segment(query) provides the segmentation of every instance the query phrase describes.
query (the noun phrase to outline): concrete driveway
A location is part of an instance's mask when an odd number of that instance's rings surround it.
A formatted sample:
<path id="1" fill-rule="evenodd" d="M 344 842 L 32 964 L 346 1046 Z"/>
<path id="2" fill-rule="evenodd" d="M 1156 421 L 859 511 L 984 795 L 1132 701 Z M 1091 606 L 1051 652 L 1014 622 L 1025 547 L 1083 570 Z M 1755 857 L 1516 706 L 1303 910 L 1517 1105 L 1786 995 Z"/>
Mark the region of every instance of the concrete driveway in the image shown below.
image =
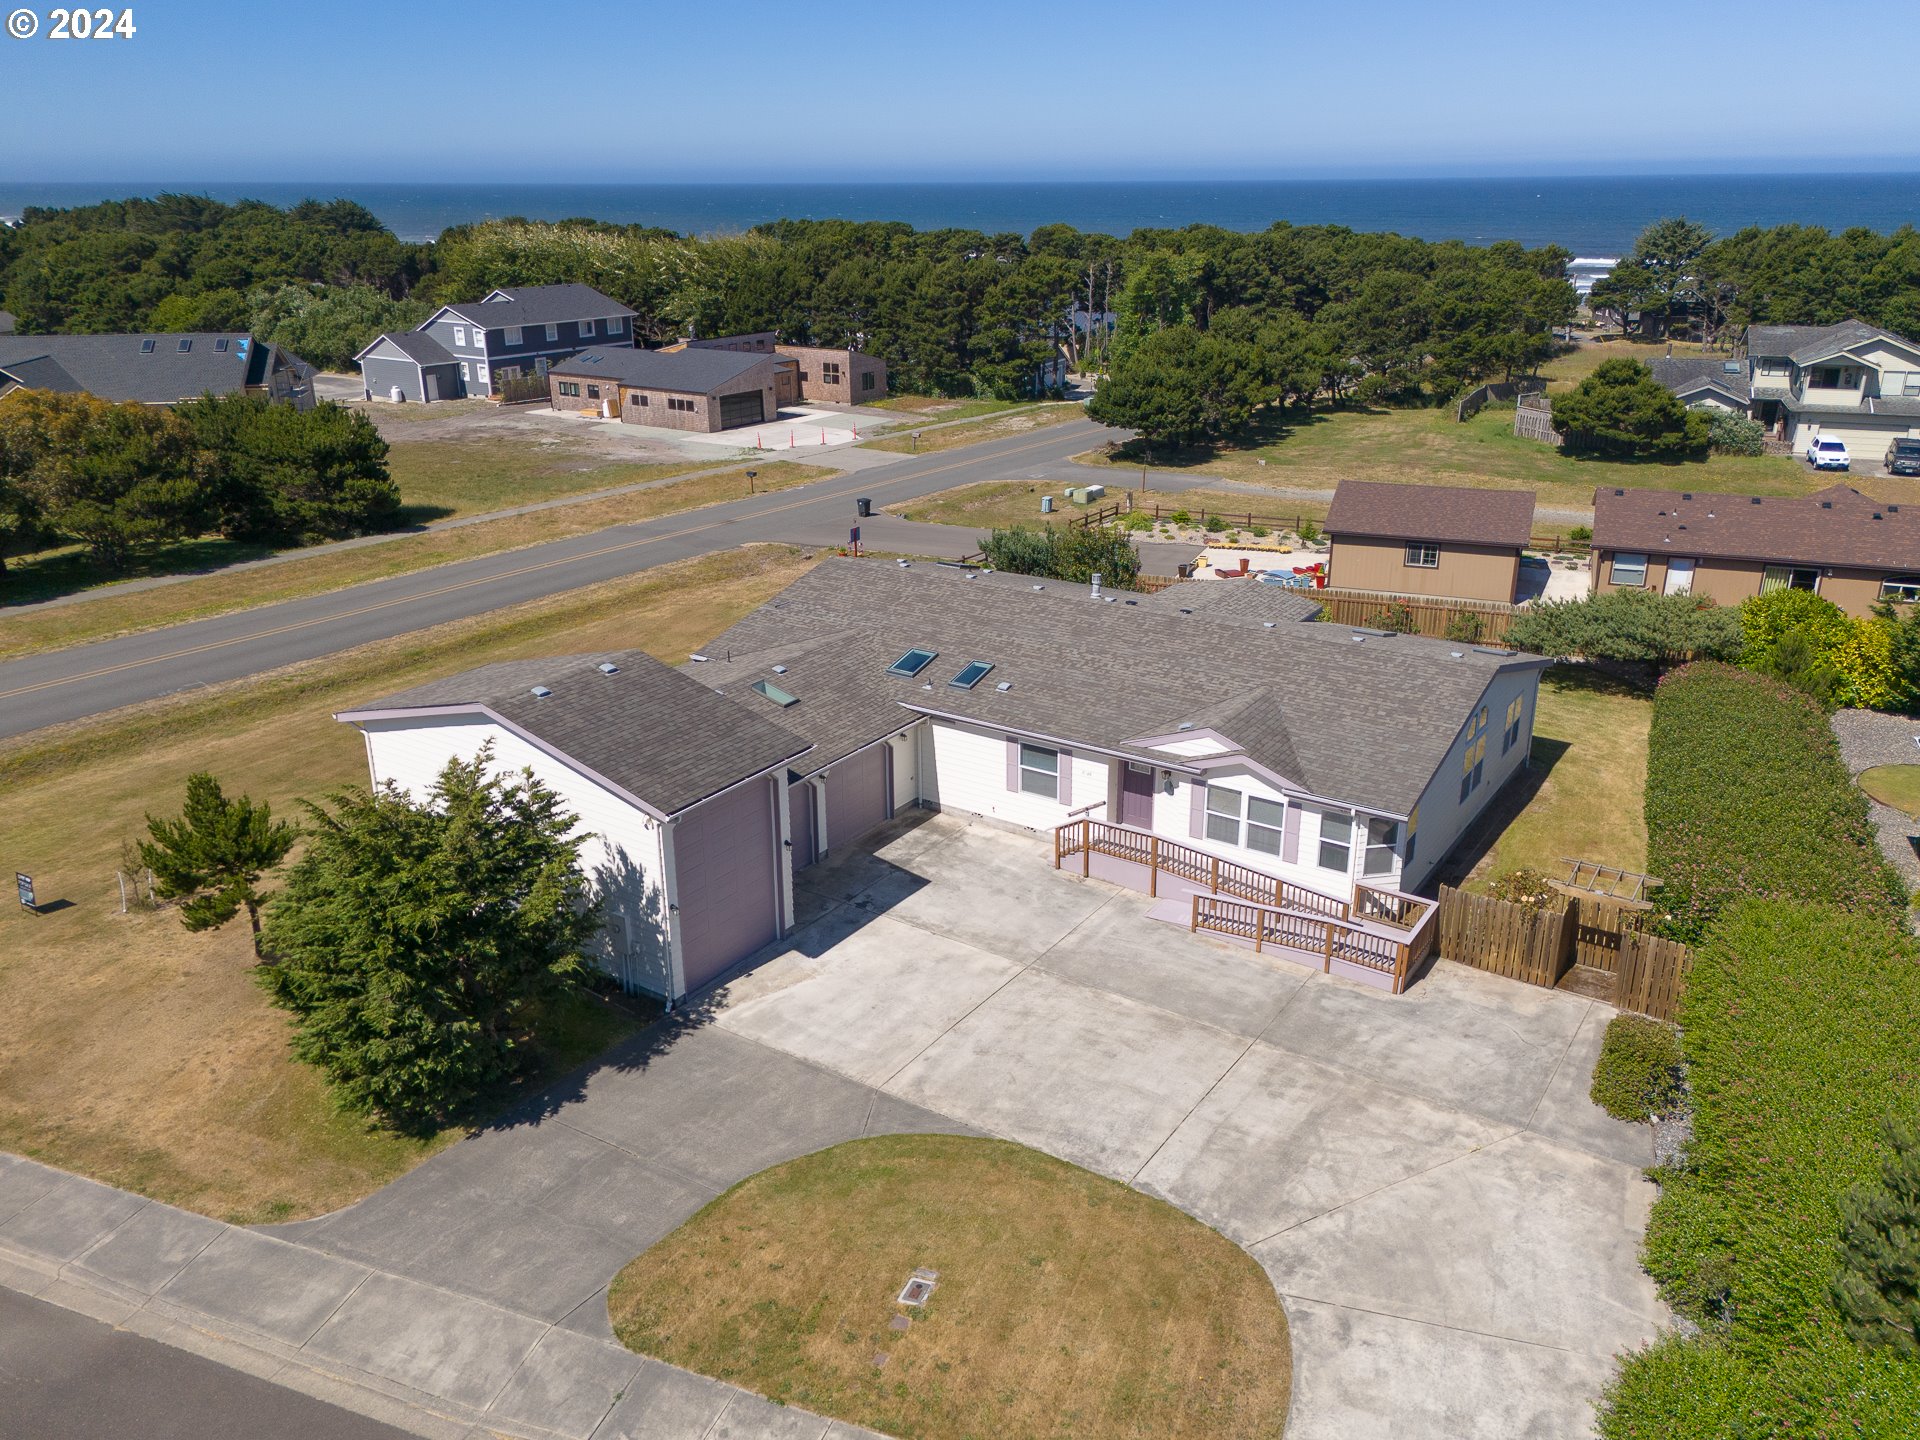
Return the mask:
<path id="1" fill-rule="evenodd" d="M 1036 1146 L 1170 1200 L 1247 1248 L 1268 1271 L 1289 1312 L 1295 1350 L 1292 1440 L 1392 1434 L 1397 1440 L 1583 1436 L 1615 1351 L 1654 1336 L 1666 1317 L 1635 1257 L 1650 1197 L 1648 1136 L 1605 1117 L 1584 1098 L 1607 1008 L 1443 963 L 1402 998 L 1358 987 L 1144 919 L 1145 897 L 1052 871 L 1041 840 L 947 817 L 914 817 L 884 831 L 873 848 L 802 876 L 803 925 L 787 944 L 673 1025 L 660 1026 L 354 1207 L 263 1233 L 225 1226 L 21 1161 L 0 1162 L 0 1252 L 30 1259 L 37 1294 L 105 1284 L 122 1305 L 114 1323 L 252 1336 L 274 1378 L 345 1375 L 437 1415 L 471 1417 L 447 1433 L 617 1437 L 839 1437 L 858 1433 L 626 1353 L 611 1341 L 605 1289 L 619 1268 L 733 1183 L 777 1162 L 864 1135 L 918 1131 L 996 1134 Z"/>

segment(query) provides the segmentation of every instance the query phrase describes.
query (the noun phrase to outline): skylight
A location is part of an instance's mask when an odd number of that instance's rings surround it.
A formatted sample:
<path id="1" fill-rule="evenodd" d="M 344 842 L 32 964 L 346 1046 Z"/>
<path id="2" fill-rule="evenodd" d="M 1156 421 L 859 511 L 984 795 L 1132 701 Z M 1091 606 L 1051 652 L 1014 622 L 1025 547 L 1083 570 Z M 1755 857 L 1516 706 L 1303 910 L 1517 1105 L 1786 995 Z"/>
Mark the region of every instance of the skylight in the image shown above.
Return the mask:
<path id="1" fill-rule="evenodd" d="M 949 681 L 949 685 L 954 688 L 971 689 L 995 668 L 991 662 L 971 661 Z"/>
<path id="2" fill-rule="evenodd" d="M 142 339 L 140 348 L 142 353 L 154 353 L 156 346 L 156 342 L 152 339 Z"/>
<path id="3" fill-rule="evenodd" d="M 191 338 L 183 338 L 178 341 L 178 353 L 186 353 L 191 350 L 192 342 Z"/>
<path id="4" fill-rule="evenodd" d="M 922 648 L 914 648 L 905 653 L 889 667 L 887 673 L 906 678 L 911 678 L 917 675 L 938 656 L 936 651 Z"/>
<path id="5" fill-rule="evenodd" d="M 780 707 L 786 707 L 797 703 L 797 697 L 769 681 L 762 679 L 752 682 L 751 688 Z"/>

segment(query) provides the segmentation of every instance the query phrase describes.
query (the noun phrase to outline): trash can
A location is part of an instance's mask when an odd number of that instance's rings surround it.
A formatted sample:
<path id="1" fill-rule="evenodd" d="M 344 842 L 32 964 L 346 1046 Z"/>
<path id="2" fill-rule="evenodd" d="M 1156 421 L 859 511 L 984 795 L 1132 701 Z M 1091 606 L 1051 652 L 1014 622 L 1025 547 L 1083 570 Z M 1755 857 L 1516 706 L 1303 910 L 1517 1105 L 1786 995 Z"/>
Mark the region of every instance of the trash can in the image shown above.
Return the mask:
<path id="1" fill-rule="evenodd" d="M 870 497 L 858 497 L 856 502 L 858 517 L 867 518 L 872 515 L 872 502 Z"/>
<path id="2" fill-rule="evenodd" d="M 1042 495 L 1040 506 L 1041 513 L 1045 514 L 1052 513 L 1054 509 L 1054 497 L 1051 495 Z"/>

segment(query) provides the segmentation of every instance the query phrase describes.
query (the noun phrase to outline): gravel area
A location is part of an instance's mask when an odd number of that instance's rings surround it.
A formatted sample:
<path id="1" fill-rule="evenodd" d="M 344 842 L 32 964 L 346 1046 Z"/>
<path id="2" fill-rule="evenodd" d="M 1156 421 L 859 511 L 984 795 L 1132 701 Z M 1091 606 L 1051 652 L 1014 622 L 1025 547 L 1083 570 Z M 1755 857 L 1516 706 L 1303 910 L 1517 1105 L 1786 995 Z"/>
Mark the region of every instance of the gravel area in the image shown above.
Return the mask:
<path id="1" fill-rule="evenodd" d="M 1855 709 L 1837 711 L 1830 721 L 1850 775 L 1879 765 L 1920 764 L 1920 746 L 1914 737 L 1920 736 L 1920 719 Z M 1920 853 L 1916 853 L 1912 839 L 1920 830 L 1920 822 L 1900 811 L 1871 800 L 1868 805 L 1881 850 L 1910 888 L 1920 888 Z"/>

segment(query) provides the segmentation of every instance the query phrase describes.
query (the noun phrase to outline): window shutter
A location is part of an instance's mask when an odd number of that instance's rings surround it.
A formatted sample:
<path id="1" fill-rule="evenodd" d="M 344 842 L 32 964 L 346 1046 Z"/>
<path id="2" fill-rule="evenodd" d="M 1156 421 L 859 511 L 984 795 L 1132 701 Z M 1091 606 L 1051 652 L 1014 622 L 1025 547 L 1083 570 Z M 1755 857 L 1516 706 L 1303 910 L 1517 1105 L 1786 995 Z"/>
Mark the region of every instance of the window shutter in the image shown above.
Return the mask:
<path id="1" fill-rule="evenodd" d="M 1298 863 L 1300 832 L 1300 806 L 1288 802 L 1283 821 L 1282 850 L 1281 859 L 1286 863 Z"/>
<path id="2" fill-rule="evenodd" d="M 1073 803 L 1072 774 L 1072 751 L 1063 748 L 1057 751 L 1057 800 L 1060 805 L 1070 807 Z"/>
<path id="3" fill-rule="evenodd" d="M 1190 839 L 1203 839 L 1205 830 L 1205 800 L 1206 786 L 1203 778 L 1190 781 Z"/>
<path id="4" fill-rule="evenodd" d="M 1020 789 L 1020 742 L 1009 735 L 1006 739 L 1006 768 L 1005 783 L 1007 791 L 1017 793 Z"/>

